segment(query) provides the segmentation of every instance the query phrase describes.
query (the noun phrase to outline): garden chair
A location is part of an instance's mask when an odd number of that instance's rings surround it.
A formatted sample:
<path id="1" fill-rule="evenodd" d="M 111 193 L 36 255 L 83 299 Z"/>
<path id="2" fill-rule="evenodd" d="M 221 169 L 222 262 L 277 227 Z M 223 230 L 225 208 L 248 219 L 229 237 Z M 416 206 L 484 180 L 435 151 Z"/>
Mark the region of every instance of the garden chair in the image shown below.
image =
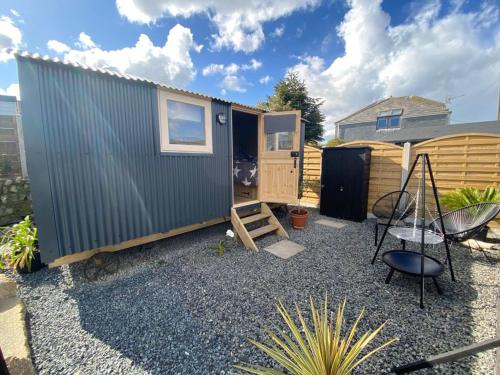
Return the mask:
<path id="1" fill-rule="evenodd" d="M 454 244 L 460 243 L 474 238 L 486 227 L 488 223 L 496 217 L 500 211 L 500 203 L 483 202 L 463 207 L 449 212 L 443 215 L 443 222 L 446 233 L 446 239 L 449 243 Z M 442 232 L 441 224 L 439 220 L 437 219 L 431 223 L 430 228 Z M 469 243 L 469 249 L 472 251 Z"/>
<path id="2" fill-rule="evenodd" d="M 372 208 L 372 214 L 376 217 L 375 230 L 375 246 L 378 246 L 378 232 L 379 226 L 386 227 L 396 204 L 401 191 L 395 191 L 387 194 L 378 199 L 374 204 Z M 415 200 L 409 192 L 405 191 L 402 196 L 398 208 L 395 213 L 394 218 L 399 221 L 403 220 L 414 213 L 415 207 Z"/>

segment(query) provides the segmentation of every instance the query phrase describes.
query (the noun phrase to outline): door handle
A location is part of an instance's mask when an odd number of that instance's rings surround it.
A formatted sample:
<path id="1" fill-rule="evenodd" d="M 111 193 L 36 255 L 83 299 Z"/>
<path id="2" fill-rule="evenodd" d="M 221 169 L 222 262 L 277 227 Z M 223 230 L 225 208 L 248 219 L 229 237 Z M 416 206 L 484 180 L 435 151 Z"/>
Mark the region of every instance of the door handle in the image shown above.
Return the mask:
<path id="1" fill-rule="evenodd" d="M 294 170 L 296 168 L 297 160 L 296 156 L 295 158 L 294 156 Z"/>
<path id="2" fill-rule="evenodd" d="M 290 156 L 296 158 L 300 156 L 300 152 L 298 151 L 291 151 Z"/>

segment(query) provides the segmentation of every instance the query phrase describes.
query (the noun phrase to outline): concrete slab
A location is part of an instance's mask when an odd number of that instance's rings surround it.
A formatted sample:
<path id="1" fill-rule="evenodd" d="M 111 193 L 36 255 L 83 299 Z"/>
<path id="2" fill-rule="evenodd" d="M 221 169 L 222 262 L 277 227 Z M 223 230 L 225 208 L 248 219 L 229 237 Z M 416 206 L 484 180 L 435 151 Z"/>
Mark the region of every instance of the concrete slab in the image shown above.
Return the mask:
<path id="1" fill-rule="evenodd" d="M 338 229 L 342 228 L 347 225 L 345 224 L 332 219 L 328 219 L 324 218 L 326 219 L 320 219 L 314 222 L 317 224 L 318 224 L 334 228 Z"/>
<path id="2" fill-rule="evenodd" d="M 263 249 L 269 252 L 278 257 L 283 259 L 287 259 L 291 257 L 304 250 L 303 246 L 289 240 L 283 240 Z"/>
<path id="3" fill-rule="evenodd" d="M 0 346 L 2 349 L 2 353 L 8 368 L 11 375 L 31 375 L 35 373 L 32 363 L 25 322 L 25 316 L 26 314 L 24 305 L 21 300 L 16 297 L 16 282 L 5 275 L 0 275 Z"/>
<path id="4" fill-rule="evenodd" d="M 16 295 L 16 285 L 15 281 L 8 277 L 4 274 L 0 274 L 0 300 L 7 298 L 15 297 Z"/>

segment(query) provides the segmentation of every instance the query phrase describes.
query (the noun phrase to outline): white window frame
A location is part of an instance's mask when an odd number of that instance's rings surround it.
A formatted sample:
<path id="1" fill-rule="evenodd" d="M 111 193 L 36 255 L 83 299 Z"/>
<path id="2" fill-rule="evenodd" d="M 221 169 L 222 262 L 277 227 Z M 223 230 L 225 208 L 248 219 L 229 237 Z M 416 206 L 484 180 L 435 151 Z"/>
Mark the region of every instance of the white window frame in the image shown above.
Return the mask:
<path id="1" fill-rule="evenodd" d="M 160 146 L 161 152 L 172 153 L 199 153 L 212 154 L 213 152 L 212 135 L 212 124 L 211 101 L 186 95 L 182 95 L 162 89 L 158 89 L 159 123 L 160 121 Z M 206 145 L 193 145 L 171 144 L 169 140 L 168 123 L 168 100 L 173 100 L 178 102 L 200 106 L 204 108 L 205 136 Z"/>

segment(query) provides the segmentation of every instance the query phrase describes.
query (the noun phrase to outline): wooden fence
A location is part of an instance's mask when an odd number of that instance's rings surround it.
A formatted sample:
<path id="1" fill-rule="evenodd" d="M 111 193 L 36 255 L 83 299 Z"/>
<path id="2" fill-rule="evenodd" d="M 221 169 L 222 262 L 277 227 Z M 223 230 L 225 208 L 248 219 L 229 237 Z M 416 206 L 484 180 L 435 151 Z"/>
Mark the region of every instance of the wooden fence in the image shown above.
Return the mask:
<path id="1" fill-rule="evenodd" d="M 0 115 L 0 178 L 11 178 L 22 175 L 21 163 L 19 146 L 18 125 L 16 116 L 12 116 Z"/>
<path id="2" fill-rule="evenodd" d="M 389 192 L 399 190 L 407 170 L 418 153 L 429 153 L 436 184 L 439 192 L 444 193 L 464 187 L 484 188 L 490 186 L 500 189 L 500 135 L 491 134 L 468 133 L 464 134 L 441 137 L 403 148 L 392 144 L 374 141 L 355 141 L 344 144 L 338 147 L 353 147 L 366 146 L 372 148 L 372 156 L 369 185 L 368 213 L 370 212 L 374 202 L 383 195 Z M 304 181 L 311 181 L 312 189 L 304 193 L 304 200 L 309 204 L 318 205 L 320 197 L 321 151 L 306 146 L 304 168 Z M 410 189 L 415 190 L 420 173 L 418 170 L 410 184 Z M 496 219 L 492 226 L 500 227 L 500 219 Z"/>
<path id="3" fill-rule="evenodd" d="M 304 146 L 303 184 L 301 204 L 317 206 L 319 204 L 320 196 L 320 187 L 321 165 L 321 149 L 309 146 Z"/>

